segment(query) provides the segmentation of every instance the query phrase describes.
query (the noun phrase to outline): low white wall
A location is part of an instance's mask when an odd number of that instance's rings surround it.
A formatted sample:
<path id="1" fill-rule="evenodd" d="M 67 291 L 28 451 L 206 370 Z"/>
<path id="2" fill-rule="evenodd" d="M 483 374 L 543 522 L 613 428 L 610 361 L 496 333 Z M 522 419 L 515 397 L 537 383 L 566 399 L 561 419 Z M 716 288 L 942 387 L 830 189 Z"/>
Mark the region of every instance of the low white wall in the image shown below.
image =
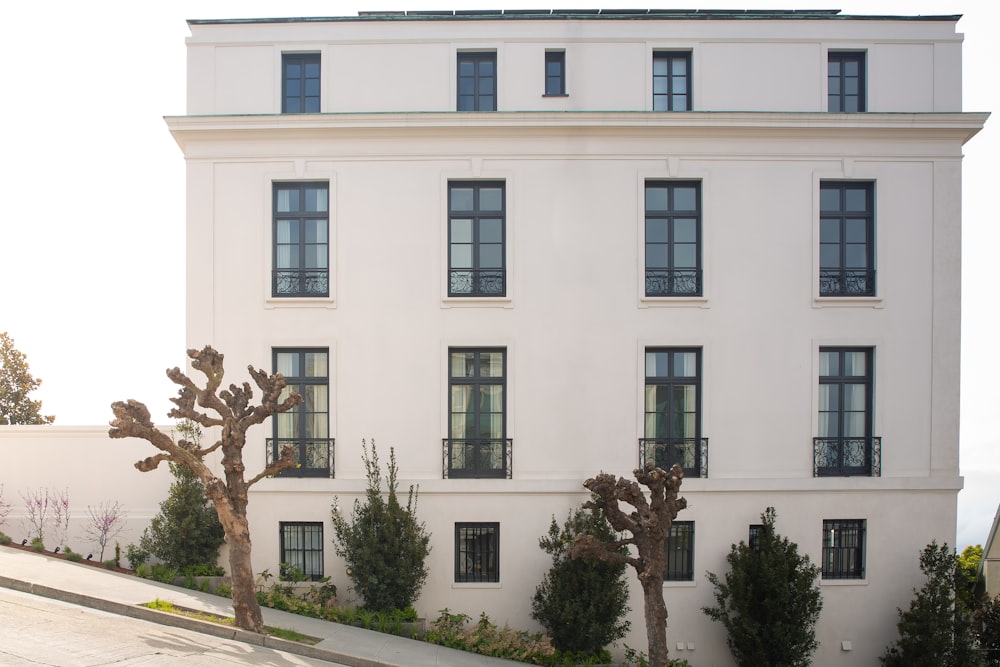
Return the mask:
<path id="1" fill-rule="evenodd" d="M 65 492 L 69 500 L 70 524 L 65 544 L 82 553 L 95 552 L 100 547 L 84 533 L 90 521 L 88 506 L 96 509 L 102 502 L 119 502 L 127 515 L 125 527 L 115 539 L 124 549 L 127 544 L 136 542 L 167 495 L 172 478 L 167 465 L 148 473 L 140 473 L 134 466 L 135 462 L 156 452 L 150 444 L 136 439 L 112 440 L 107 436 L 108 426 L 0 426 L 0 484 L 2 488 L 2 502 L 11 506 L 0 530 L 17 541 L 27 538 L 26 509 L 22 493 Z M 46 532 L 46 547 L 51 549 L 56 546 L 51 526 Z M 105 553 L 105 559 L 113 556 L 114 540 Z"/>

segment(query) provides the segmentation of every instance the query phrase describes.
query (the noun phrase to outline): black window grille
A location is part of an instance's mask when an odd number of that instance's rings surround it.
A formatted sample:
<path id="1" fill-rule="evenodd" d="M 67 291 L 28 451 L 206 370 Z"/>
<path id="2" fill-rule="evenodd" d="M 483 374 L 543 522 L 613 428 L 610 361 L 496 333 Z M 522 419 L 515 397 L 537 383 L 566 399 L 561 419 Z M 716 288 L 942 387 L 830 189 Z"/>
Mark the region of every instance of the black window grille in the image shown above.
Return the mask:
<path id="1" fill-rule="evenodd" d="M 449 433 L 447 459 L 447 477 L 501 478 L 508 477 L 509 467 L 506 433 L 506 350 L 502 348 L 450 348 L 449 353 Z"/>
<path id="2" fill-rule="evenodd" d="M 499 555 L 499 523 L 455 523 L 455 582 L 500 582 Z"/>
<path id="3" fill-rule="evenodd" d="M 641 442 L 645 464 L 651 461 L 657 466 L 669 470 L 676 462 L 691 476 L 701 476 L 707 443 L 701 436 L 700 412 L 701 396 L 701 350 L 696 348 L 646 348 L 645 353 L 644 421 L 644 437 Z"/>
<path id="4" fill-rule="evenodd" d="M 823 520 L 822 579 L 865 579 L 865 551 L 866 521 L 861 519 L 851 520 Z"/>
<path id="5" fill-rule="evenodd" d="M 694 540 L 695 532 L 694 521 L 673 521 L 665 544 L 666 554 L 666 568 L 664 574 L 664 581 L 694 581 Z"/>
<path id="6" fill-rule="evenodd" d="M 818 437 L 814 439 L 815 472 L 817 476 L 830 476 L 873 475 L 880 455 L 873 434 L 873 348 L 825 347 L 819 350 L 819 392 Z"/>
<path id="7" fill-rule="evenodd" d="M 319 522 L 279 522 L 279 533 L 281 568 L 280 577 L 284 580 L 290 579 L 293 567 L 299 570 L 313 581 L 317 581 L 324 576 L 324 555 L 323 524 Z"/>
<path id="8" fill-rule="evenodd" d="M 273 364 L 276 372 L 284 376 L 287 384 L 279 398 L 279 403 L 293 391 L 299 393 L 303 400 L 290 410 L 273 416 L 273 439 L 271 443 L 273 459 L 280 458 L 284 446 L 291 446 L 297 467 L 281 472 L 280 476 L 298 477 L 315 476 L 332 476 L 333 464 L 331 458 L 333 450 L 329 432 L 329 355 L 327 349 L 307 348 L 286 349 L 278 348 L 273 350 Z"/>

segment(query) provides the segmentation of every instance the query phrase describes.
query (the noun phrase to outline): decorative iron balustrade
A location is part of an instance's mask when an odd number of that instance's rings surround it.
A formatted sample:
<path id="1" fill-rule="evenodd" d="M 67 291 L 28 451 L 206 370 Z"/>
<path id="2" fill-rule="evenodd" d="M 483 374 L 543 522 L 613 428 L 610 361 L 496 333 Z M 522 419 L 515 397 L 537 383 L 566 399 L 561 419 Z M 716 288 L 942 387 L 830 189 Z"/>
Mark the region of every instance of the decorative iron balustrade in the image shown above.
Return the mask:
<path id="1" fill-rule="evenodd" d="M 644 466 L 651 461 L 655 466 L 668 470 L 676 463 L 680 465 L 686 476 L 708 478 L 708 438 L 640 438 L 639 442 L 640 450 L 640 465 Z"/>
<path id="2" fill-rule="evenodd" d="M 272 287 L 274 296 L 288 297 L 303 296 L 308 297 L 329 296 L 329 269 L 274 269 L 273 274 Z"/>
<path id="3" fill-rule="evenodd" d="M 820 270 L 820 296 L 875 296 L 875 269 L 833 269 L 833 270 Z"/>
<path id="4" fill-rule="evenodd" d="M 443 478 L 485 478 L 512 479 L 512 439 L 446 439 L 442 439 L 443 447 Z"/>
<path id="5" fill-rule="evenodd" d="M 881 477 L 881 437 L 846 438 L 826 437 L 814 437 L 813 441 L 814 447 L 814 477 L 831 476 L 862 476 Z"/>
<path id="6" fill-rule="evenodd" d="M 449 269 L 449 296 L 505 296 L 505 269 L 468 269 Z"/>
<path id="7" fill-rule="evenodd" d="M 331 438 L 268 438 L 266 452 L 266 465 L 281 458 L 282 449 L 287 446 L 291 447 L 293 452 L 293 459 L 298 466 L 279 472 L 278 477 L 323 477 L 334 478 L 334 450 L 335 440 Z"/>
<path id="8" fill-rule="evenodd" d="M 645 272 L 645 286 L 646 296 L 701 296 L 701 270 L 693 269 L 651 269 L 647 268 Z"/>

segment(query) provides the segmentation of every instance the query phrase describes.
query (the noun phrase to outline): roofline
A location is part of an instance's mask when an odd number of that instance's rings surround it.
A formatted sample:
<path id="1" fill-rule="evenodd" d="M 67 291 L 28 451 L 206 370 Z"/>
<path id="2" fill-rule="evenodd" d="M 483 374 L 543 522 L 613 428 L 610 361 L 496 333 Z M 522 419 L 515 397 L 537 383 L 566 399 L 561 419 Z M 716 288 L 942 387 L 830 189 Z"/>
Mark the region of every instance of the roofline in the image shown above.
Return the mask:
<path id="1" fill-rule="evenodd" d="M 699 10 L 663 9 L 531 9 L 524 10 L 509 9 L 503 10 L 382 11 L 360 11 L 357 16 L 206 19 L 188 19 L 188 25 L 222 25 L 288 23 L 418 21 L 544 20 L 831 20 L 956 22 L 962 18 L 962 14 L 942 15 L 844 15 L 839 9 L 783 10 L 744 9 L 738 10 L 709 9 Z"/>

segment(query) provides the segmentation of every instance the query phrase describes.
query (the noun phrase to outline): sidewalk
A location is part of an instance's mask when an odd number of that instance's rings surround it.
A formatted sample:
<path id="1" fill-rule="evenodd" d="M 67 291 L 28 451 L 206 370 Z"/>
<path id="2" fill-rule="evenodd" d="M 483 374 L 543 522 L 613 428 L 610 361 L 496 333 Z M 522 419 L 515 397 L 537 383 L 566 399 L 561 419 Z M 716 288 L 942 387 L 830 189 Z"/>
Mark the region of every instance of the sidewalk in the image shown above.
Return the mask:
<path id="1" fill-rule="evenodd" d="M 119 614 L 179 627 L 310 657 L 356 667 L 508 667 L 521 663 L 469 653 L 422 642 L 265 608 L 262 609 L 265 625 L 294 630 L 302 634 L 323 639 L 317 645 L 310 646 L 153 610 L 138 606 L 158 598 L 179 606 L 232 617 L 231 603 L 226 598 L 168 585 L 50 557 L 0 546 L 0 586 Z"/>

